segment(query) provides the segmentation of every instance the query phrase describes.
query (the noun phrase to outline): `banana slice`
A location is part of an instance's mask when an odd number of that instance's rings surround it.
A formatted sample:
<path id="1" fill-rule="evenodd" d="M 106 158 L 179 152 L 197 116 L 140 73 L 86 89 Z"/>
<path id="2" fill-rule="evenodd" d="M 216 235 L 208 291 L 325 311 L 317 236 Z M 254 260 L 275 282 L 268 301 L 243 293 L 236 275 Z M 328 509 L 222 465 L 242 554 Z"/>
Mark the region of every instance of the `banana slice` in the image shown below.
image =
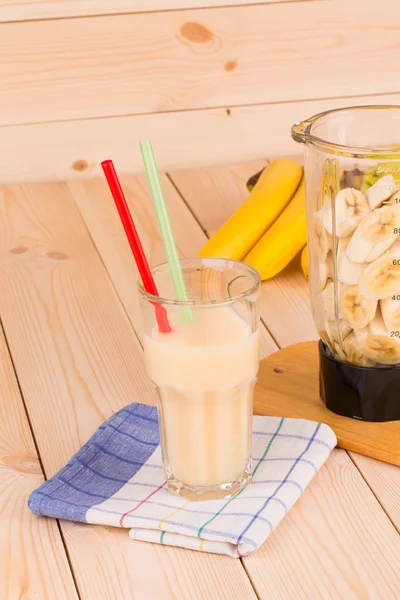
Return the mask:
<path id="1" fill-rule="evenodd" d="M 319 286 L 318 291 L 321 291 L 320 292 L 324 290 L 327 284 L 329 277 L 327 264 L 325 263 L 319 263 L 319 283 L 318 281 Z"/>
<path id="2" fill-rule="evenodd" d="M 334 321 L 336 317 L 335 310 L 335 290 L 333 280 L 329 280 L 324 290 L 319 293 L 320 300 L 325 318 L 328 321 Z"/>
<path id="3" fill-rule="evenodd" d="M 343 285 L 339 295 L 339 313 L 340 317 L 345 319 L 352 329 L 358 329 L 363 328 L 374 319 L 377 307 L 377 300 L 369 300 L 360 293 L 359 286 L 355 285 Z"/>
<path id="4" fill-rule="evenodd" d="M 346 237 L 350 235 L 354 232 L 361 221 L 370 211 L 370 207 L 368 202 L 364 195 L 358 190 L 351 188 L 347 188 L 339 191 L 335 198 L 335 232 L 338 237 Z M 322 211 L 323 224 L 330 235 L 332 235 L 333 218 L 332 213 L 332 204 L 328 196 L 324 203 Z"/>
<path id="5" fill-rule="evenodd" d="M 389 250 L 393 244 L 392 240 L 388 240 L 386 241 L 376 245 L 374 249 L 372 250 L 368 256 L 366 263 L 370 263 L 376 260 L 384 253 Z"/>
<path id="6" fill-rule="evenodd" d="M 323 224 L 322 217 L 322 208 L 318 212 L 314 213 L 312 218 L 314 242 L 317 255 L 321 262 L 324 263 L 326 260 L 328 252 L 332 247 L 332 239 L 326 230 Z"/>
<path id="7" fill-rule="evenodd" d="M 354 332 L 351 332 L 346 338 L 343 343 L 343 349 L 346 361 L 357 366 L 374 366 L 375 362 L 369 358 L 364 355 L 361 349 L 356 336 Z"/>
<path id="8" fill-rule="evenodd" d="M 373 210 L 378 207 L 382 205 L 383 202 L 391 197 L 399 188 L 396 184 L 393 175 L 389 174 L 381 178 L 373 185 L 368 189 L 366 193 L 367 197 L 371 210 Z"/>
<path id="9" fill-rule="evenodd" d="M 383 204 L 385 205 L 398 204 L 400 203 L 400 191 L 398 191 L 389 198 L 385 200 Z"/>
<path id="10" fill-rule="evenodd" d="M 337 321 L 335 320 L 326 322 L 326 330 L 329 337 L 333 345 L 338 344 L 340 345 L 347 337 L 351 333 L 352 329 L 346 321 L 345 319 L 340 319 Z"/>
<path id="11" fill-rule="evenodd" d="M 385 252 L 398 238 L 399 232 L 395 233 L 396 229 L 400 231 L 400 204 L 398 205 L 386 205 L 373 211 L 366 216 L 361 222 L 354 233 L 345 251 L 348 259 L 352 262 L 357 263 L 370 262 L 375 260 Z"/>
<path id="12" fill-rule="evenodd" d="M 382 315 L 387 330 L 391 331 L 395 331 L 400 330 L 400 294 L 395 294 L 389 298 L 383 299 L 379 302 Z"/>
<path id="13" fill-rule="evenodd" d="M 364 269 L 365 265 L 361 263 L 353 263 L 348 258 L 345 251 L 351 238 L 340 238 L 338 242 L 337 259 L 337 275 L 340 282 L 350 285 L 357 285 Z"/>
<path id="14" fill-rule="evenodd" d="M 333 347 L 334 347 L 334 351 L 336 355 L 336 358 L 343 362 L 345 362 L 347 361 L 346 356 L 339 342 L 334 342 Z"/>
<path id="15" fill-rule="evenodd" d="M 379 300 L 387 298 L 400 292 L 400 252 L 392 249 L 367 266 L 363 272 L 359 282 L 359 290 L 362 295 L 371 300 Z"/>
<path id="16" fill-rule="evenodd" d="M 334 355 L 336 354 L 336 348 L 334 348 L 327 332 L 325 329 L 320 329 L 318 332 L 320 338 L 323 342 L 331 354 Z"/>
<path id="17" fill-rule="evenodd" d="M 392 253 L 397 254 L 397 255 L 400 259 L 400 235 L 398 235 L 397 238 L 397 240 L 392 244 L 390 248 L 387 252 L 389 255 L 389 253 L 392 254 Z"/>
<path id="18" fill-rule="evenodd" d="M 387 364 L 396 364 L 400 363 L 400 330 L 397 337 L 395 331 L 388 331 L 385 326 L 383 319 L 379 311 L 377 311 L 375 318 L 367 327 L 355 331 L 355 335 L 361 352 L 368 358 L 378 363 Z"/>
<path id="19" fill-rule="evenodd" d="M 319 291 L 323 291 L 325 288 L 329 279 L 333 278 L 333 265 L 332 254 L 330 250 L 327 255 L 326 261 L 323 263 L 319 263 Z"/>

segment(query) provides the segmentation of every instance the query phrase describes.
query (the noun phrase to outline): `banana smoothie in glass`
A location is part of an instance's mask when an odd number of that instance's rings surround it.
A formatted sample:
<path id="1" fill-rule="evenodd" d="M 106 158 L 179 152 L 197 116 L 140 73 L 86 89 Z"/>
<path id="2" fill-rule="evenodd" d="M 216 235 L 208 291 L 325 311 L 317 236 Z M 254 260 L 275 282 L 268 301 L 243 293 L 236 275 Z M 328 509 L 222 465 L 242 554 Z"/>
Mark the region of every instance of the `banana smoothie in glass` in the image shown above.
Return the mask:
<path id="1" fill-rule="evenodd" d="M 194 259 L 181 262 L 189 298 L 189 302 L 176 302 L 171 287 L 168 267 L 164 265 L 153 270 L 160 297 L 149 296 L 139 285 L 144 323 L 143 341 L 146 369 L 157 391 L 161 443 L 165 473 L 169 490 L 194 499 L 206 499 L 229 496 L 247 484 L 251 477 L 251 427 L 253 390 L 259 368 L 259 306 L 260 280 L 256 271 L 242 263 L 221 259 Z M 167 312 L 172 331 L 162 334 L 157 327 L 154 306 L 157 302 L 162 304 Z"/>

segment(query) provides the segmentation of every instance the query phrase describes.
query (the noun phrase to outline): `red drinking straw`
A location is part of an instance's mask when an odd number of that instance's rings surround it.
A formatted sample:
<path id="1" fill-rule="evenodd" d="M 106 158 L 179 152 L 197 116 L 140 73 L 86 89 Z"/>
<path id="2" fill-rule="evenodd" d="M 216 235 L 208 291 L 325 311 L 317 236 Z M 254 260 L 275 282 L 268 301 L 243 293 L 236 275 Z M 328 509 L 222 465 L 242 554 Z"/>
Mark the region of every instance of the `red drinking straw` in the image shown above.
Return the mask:
<path id="1" fill-rule="evenodd" d="M 142 246 L 125 198 L 122 188 L 113 164 L 112 160 L 105 160 L 101 164 L 116 206 L 139 271 L 143 284 L 144 289 L 150 294 L 154 296 L 159 296 L 158 291 Z M 155 309 L 158 326 L 160 331 L 167 334 L 171 329 L 165 307 L 158 303 L 153 303 Z"/>

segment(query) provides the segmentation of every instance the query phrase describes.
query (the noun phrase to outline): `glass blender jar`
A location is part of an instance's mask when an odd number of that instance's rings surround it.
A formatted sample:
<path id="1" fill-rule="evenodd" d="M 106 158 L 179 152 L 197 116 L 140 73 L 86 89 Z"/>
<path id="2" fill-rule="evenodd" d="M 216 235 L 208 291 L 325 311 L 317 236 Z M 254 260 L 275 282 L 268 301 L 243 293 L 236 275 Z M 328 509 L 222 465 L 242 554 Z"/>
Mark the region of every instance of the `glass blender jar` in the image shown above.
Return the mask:
<path id="1" fill-rule="evenodd" d="M 304 144 L 309 256 L 309 280 L 313 318 L 319 333 L 320 377 L 320 394 L 327 407 L 335 413 L 368 421 L 400 420 L 400 106 L 361 106 L 334 110 L 319 114 L 292 127 L 292 139 Z"/>

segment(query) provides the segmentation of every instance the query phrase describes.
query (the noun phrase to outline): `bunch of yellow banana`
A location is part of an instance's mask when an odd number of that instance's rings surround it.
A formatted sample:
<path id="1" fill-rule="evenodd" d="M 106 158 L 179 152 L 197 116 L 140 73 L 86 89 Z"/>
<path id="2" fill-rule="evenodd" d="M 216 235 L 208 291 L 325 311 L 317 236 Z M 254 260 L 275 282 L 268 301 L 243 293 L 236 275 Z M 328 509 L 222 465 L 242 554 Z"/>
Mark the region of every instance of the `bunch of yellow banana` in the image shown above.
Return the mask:
<path id="1" fill-rule="evenodd" d="M 303 169 L 295 160 L 288 158 L 281 158 L 273 161 L 260 173 L 248 181 L 249 196 L 243 204 L 203 247 L 199 254 L 200 257 L 217 257 L 244 261 L 258 270 L 263 281 L 279 273 L 296 256 L 306 243 L 306 214 Z"/>

